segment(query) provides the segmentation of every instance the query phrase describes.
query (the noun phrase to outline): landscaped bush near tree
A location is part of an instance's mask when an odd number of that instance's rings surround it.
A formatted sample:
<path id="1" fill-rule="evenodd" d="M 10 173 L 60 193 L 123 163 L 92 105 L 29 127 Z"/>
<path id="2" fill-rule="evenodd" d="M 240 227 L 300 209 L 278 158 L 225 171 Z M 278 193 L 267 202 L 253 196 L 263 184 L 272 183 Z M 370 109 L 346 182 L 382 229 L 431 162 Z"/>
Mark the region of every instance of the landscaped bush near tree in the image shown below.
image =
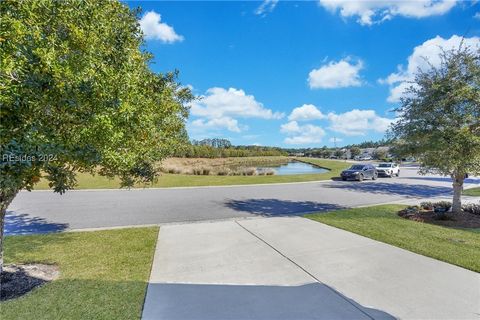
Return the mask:
<path id="1" fill-rule="evenodd" d="M 452 203 L 449 201 L 444 201 L 432 202 L 426 201 L 420 203 L 420 207 L 425 210 L 432 210 L 436 208 L 443 208 L 447 210 L 447 211 L 452 207 Z"/>
<path id="2" fill-rule="evenodd" d="M 398 212 L 398 215 L 403 218 L 419 222 L 423 222 L 451 227 L 468 228 L 480 228 L 480 203 L 471 203 L 462 205 L 462 210 L 459 212 L 452 212 L 452 202 L 448 201 L 440 201 L 436 202 L 424 201 L 426 202 L 421 202 L 419 206 L 409 206 Z"/>
<path id="3" fill-rule="evenodd" d="M 478 203 L 472 203 L 463 205 L 462 209 L 467 212 L 478 215 L 480 215 L 480 202 Z"/>

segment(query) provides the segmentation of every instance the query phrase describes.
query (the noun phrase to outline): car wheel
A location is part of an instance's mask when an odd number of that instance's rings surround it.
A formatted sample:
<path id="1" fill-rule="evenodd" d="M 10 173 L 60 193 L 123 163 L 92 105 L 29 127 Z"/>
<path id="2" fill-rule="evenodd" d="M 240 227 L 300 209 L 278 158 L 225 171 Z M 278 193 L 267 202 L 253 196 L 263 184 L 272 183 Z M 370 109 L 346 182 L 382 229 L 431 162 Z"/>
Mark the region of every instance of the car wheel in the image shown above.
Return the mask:
<path id="1" fill-rule="evenodd" d="M 348 179 L 346 177 L 342 177 L 342 180 L 345 181 Z"/>
<path id="2" fill-rule="evenodd" d="M 359 182 L 363 181 L 364 177 L 363 174 L 360 174 L 358 177 L 358 181 L 361 181 Z"/>
<path id="3" fill-rule="evenodd" d="M 398 171 L 396 175 L 398 178 L 400 175 L 400 171 Z"/>

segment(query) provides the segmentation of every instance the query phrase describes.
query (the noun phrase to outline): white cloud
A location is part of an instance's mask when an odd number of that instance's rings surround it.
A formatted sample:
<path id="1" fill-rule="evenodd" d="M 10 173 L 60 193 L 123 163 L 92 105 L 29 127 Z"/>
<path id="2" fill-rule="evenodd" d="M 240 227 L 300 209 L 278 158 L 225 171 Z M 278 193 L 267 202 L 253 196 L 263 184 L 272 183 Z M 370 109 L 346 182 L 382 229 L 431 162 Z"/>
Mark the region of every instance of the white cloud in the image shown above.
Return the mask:
<path id="1" fill-rule="evenodd" d="M 330 122 L 330 130 L 341 133 L 348 136 L 360 136 L 365 135 L 369 131 L 373 131 L 382 133 L 386 131 L 390 125 L 394 120 L 378 116 L 374 110 L 364 110 L 355 109 L 341 114 L 329 113 L 328 118 Z"/>
<path id="2" fill-rule="evenodd" d="M 291 121 L 282 125 L 280 131 L 288 135 L 283 141 L 287 144 L 306 144 L 319 143 L 325 135 L 325 131 L 320 127 L 309 124 L 300 126 L 296 121 Z"/>
<path id="3" fill-rule="evenodd" d="M 411 18 L 421 18 L 445 14 L 457 4 L 457 0 L 417 0 L 413 1 L 383 0 L 355 1 L 349 0 L 319 0 L 319 4 L 332 13 L 340 12 L 340 15 L 344 18 L 356 17 L 359 24 L 364 25 L 370 25 L 392 19 L 395 16 L 399 16 Z"/>
<path id="4" fill-rule="evenodd" d="M 317 120 L 326 118 L 326 115 L 325 115 L 315 106 L 311 104 L 305 104 L 301 106 L 293 109 L 291 113 L 288 118 L 288 120 L 293 121 L 295 120 L 300 121 Z"/>
<path id="5" fill-rule="evenodd" d="M 191 106 L 191 115 L 200 118 L 195 120 L 191 124 L 192 128 L 197 129 L 226 129 L 233 132 L 240 132 L 248 129 L 248 127 L 240 125 L 236 117 L 244 118 L 279 119 L 285 116 L 283 113 L 275 112 L 264 107 L 262 103 L 258 102 L 253 95 L 247 95 L 243 90 L 232 88 L 227 89 L 214 87 L 207 90 L 205 95 L 203 95 L 199 101 L 195 101 Z"/>
<path id="6" fill-rule="evenodd" d="M 473 16 L 475 19 L 479 19 L 480 21 L 480 12 L 478 12 Z"/>
<path id="7" fill-rule="evenodd" d="M 256 15 L 260 15 L 264 16 L 269 13 L 272 12 L 278 3 L 278 0 L 264 0 L 260 5 L 254 12 Z"/>
<path id="8" fill-rule="evenodd" d="M 241 130 L 237 120 L 230 117 L 222 117 L 220 118 L 216 118 L 208 120 L 204 119 L 197 119 L 191 122 L 191 127 L 195 130 L 215 130 L 226 129 L 233 132 L 240 132 Z"/>
<path id="9" fill-rule="evenodd" d="M 139 22 L 146 39 L 160 40 L 166 43 L 173 43 L 179 41 L 183 41 L 184 37 L 176 33 L 173 27 L 170 26 L 165 23 L 161 22 L 161 15 L 153 11 L 149 11 L 141 18 Z"/>
<path id="10" fill-rule="evenodd" d="M 380 82 L 391 85 L 390 94 L 387 101 L 392 102 L 398 102 L 404 94 L 406 88 L 412 85 L 408 82 L 413 80 L 416 72 L 420 69 L 425 71 L 429 69 L 431 65 L 436 67 L 440 65 L 441 62 L 440 57 L 442 50 L 447 50 L 458 49 L 463 40 L 463 46 L 477 47 L 480 46 L 480 37 L 463 38 L 454 34 L 451 38 L 447 39 L 437 36 L 434 38 L 426 41 L 422 44 L 414 48 L 413 52 L 408 58 L 408 63 L 406 67 L 402 66 L 398 66 L 398 71 L 389 75 L 386 79 L 381 79 Z"/>
<path id="11" fill-rule="evenodd" d="M 363 67 L 363 63 L 360 59 L 356 64 L 350 63 L 349 58 L 338 61 L 339 62 L 332 61 L 325 65 L 324 65 L 317 69 L 313 69 L 309 74 L 308 80 L 310 88 L 315 89 L 320 88 L 324 89 L 339 88 L 355 86 L 361 86 L 362 82 L 359 73 Z"/>
<path id="12" fill-rule="evenodd" d="M 191 114 L 195 116 L 205 117 L 210 119 L 219 118 L 226 116 L 236 116 L 246 118 L 279 119 L 283 117 L 284 113 L 275 112 L 264 107 L 262 103 L 258 102 L 253 95 L 247 95 L 243 90 L 232 88 L 227 89 L 216 87 L 214 87 L 207 90 L 206 95 L 202 96 L 200 101 L 193 103 L 191 110 Z"/>

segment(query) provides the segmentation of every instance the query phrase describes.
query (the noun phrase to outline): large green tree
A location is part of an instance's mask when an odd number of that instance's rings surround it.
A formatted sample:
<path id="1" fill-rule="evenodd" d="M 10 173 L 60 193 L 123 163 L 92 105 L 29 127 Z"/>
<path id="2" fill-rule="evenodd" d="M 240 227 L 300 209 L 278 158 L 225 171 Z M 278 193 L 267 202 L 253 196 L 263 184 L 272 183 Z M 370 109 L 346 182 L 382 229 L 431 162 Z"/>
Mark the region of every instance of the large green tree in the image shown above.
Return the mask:
<path id="1" fill-rule="evenodd" d="M 189 90 L 178 85 L 176 73 L 157 74 L 148 69 L 151 55 L 143 50 L 143 36 L 138 23 L 138 11 L 132 11 L 125 5 L 117 1 L 80 1 L 33 0 L 29 1 L 0 1 L 0 30 L 0 140 L 1 144 L 0 191 L 0 249 L 1 253 L 6 209 L 20 189 L 30 190 L 43 175 L 49 182 L 54 191 L 61 193 L 76 186 L 75 173 L 80 171 L 109 176 L 120 176 L 123 186 L 131 186 L 139 182 L 152 182 L 157 174 L 156 163 L 173 152 L 179 141 L 186 139 L 184 125 L 188 112 L 187 103 L 193 98 Z"/>
<path id="2" fill-rule="evenodd" d="M 427 70 L 419 70 L 416 75 L 415 80 L 407 91 L 397 111 L 399 115 L 399 121 L 393 125 L 391 135 L 398 139 L 397 148 L 401 153 L 415 156 L 421 164 L 421 173 L 431 172 L 450 176 L 453 181 L 453 212 L 461 212 L 461 195 L 466 174 L 474 175 L 480 173 L 480 47 L 473 48 L 462 45 L 458 49 L 442 52 L 439 66 L 430 65 Z"/>

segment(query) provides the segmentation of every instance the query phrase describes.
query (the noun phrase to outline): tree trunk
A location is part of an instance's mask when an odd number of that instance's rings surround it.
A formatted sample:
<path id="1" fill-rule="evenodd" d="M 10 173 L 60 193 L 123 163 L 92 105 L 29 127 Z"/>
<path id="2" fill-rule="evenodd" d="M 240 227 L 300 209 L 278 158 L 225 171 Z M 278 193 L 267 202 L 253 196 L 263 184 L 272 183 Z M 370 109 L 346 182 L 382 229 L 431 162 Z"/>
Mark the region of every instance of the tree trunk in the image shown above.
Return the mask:
<path id="1" fill-rule="evenodd" d="M 18 192 L 18 190 L 6 189 L 8 190 L 1 190 L 0 193 L 0 275 L 3 271 L 3 251 L 4 237 L 4 233 L 5 221 L 6 211 L 8 207 L 15 197 Z"/>
<path id="2" fill-rule="evenodd" d="M 463 185 L 465 177 L 465 174 L 460 172 L 456 172 L 452 174 L 453 184 L 453 194 L 452 211 L 455 213 L 460 213 L 462 209 L 461 197 L 463 190 Z"/>

